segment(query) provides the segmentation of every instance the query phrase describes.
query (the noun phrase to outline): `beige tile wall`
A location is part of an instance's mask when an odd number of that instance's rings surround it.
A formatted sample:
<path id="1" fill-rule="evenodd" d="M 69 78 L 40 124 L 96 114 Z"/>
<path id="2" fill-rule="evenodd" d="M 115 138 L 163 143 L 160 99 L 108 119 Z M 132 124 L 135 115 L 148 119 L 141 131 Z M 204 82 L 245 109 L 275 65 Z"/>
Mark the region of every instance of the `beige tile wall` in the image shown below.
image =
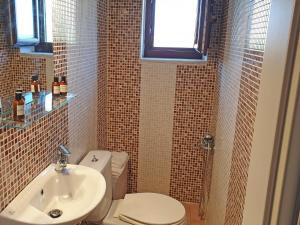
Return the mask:
<path id="1" fill-rule="evenodd" d="M 170 188 L 171 158 L 172 154 L 172 137 L 174 113 L 175 96 L 176 76 L 177 66 L 173 64 L 167 65 L 163 63 L 143 63 L 141 73 L 140 115 L 139 134 L 138 176 L 137 191 L 140 192 L 156 192 L 164 194 L 169 194 Z"/>
<path id="2" fill-rule="evenodd" d="M 77 95 L 75 100 L 68 106 L 69 142 L 69 147 L 72 152 L 69 162 L 78 162 L 84 155 L 87 151 L 96 147 L 96 130 L 97 88 L 97 63 L 98 52 L 97 48 L 98 44 L 97 11 L 97 0 L 83 1 L 76 0 L 68 1 L 55 0 L 53 13 L 54 17 L 54 36 L 56 44 L 56 48 L 58 53 L 55 57 L 55 61 L 56 75 L 63 74 L 67 75 L 69 91 Z"/>

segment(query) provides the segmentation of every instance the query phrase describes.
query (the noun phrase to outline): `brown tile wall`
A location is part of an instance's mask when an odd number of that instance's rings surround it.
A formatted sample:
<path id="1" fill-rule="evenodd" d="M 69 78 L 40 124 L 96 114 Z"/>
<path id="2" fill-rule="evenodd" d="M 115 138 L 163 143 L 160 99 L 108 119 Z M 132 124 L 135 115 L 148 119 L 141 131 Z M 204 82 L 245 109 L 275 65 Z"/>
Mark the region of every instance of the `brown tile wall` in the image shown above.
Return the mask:
<path id="1" fill-rule="evenodd" d="M 99 147 L 115 151 L 125 151 L 129 153 L 130 159 L 129 191 L 134 193 L 137 189 L 137 182 L 139 126 L 141 63 L 139 58 L 140 48 L 140 37 L 142 13 L 142 0 L 120 1 L 112 0 L 108 2 L 100 1 L 105 9 L 101 8 L 99 27 L 100 32 L 100 57 L 98 97 L 98 143 Z M 177 65 L 175 106 L 174 111 L 174 121 L 171 178 L 170 195 L 180 200 L 198 202 L 199 195 L 202 190 L 203 160 L 203 152 L 199 146 L 200 137 L 209 132 L 214 133 L 214 111 L 216 84 L 218 33 L 219 25 L 215 24 L 213 31 L 213 39 L 209 54 L 209 62 L 205 65 Z M 220 15 L 222 1 L 218 1 L 215 11 L 216 15 Z M 103 65 L 106 61 L 108 65 Z"/>
<path id="2" fill-rule="evenodd" d="M 178 65 L 177 70 L 176 91 L 175 98 L 174 121 L 172 159 L 171 180 L 171 184 L 170 195 L 182 201 L 196 202 L 200 203 L 200 193 L 204 191 L 203 177 L 205 172 L 204 163 L 206 152 L 200 148 L 200 142 L 202 137 L 208 133 L 215 134 L 215 119 L 216 90 L 218 53 L 219 37 L 221 17 L 222 1 L 215 1 L 214 10 L 213 14 L 217 16 L 217 23 L 213 26 L 207 64 L 202 66 L 196 65 Z"/>
<path id="3" fill-rule="evenodd" d="M 107 23 L 108 17 L 108 0 L 99 0 L 98 3 L 98 46 L 99 50 L 98 57 L 98 95 L 97 120 L 98 118 L 97 127 L 97 139 L 98 145 L 100 149 L 106 148 L 107 144 L 107 103 L 107 54 L 108 50 L 107 46 L 108 42 L 108 21 Z"/>
<path id="4" fill-rule="evenodd" d="M 139 62 L 139 44 L 140 36 L 141 12 L 142 2 L 139 0 L 125 1 L 127 0 L 109 0 L 108 23 L 107 82 L 107 148 L 111 150 L 128 152 L 130 156 L 129 169 L 130 173 L 129 178 L 129 191 L 134 193 L 137 189 L 138 143 L 139 120 L 140 86 L 141 66 Z"/>
<path id="5" fill-rule="evenodd" d="M 215 132 L 211 129 L 213 125 L 213 114 L 215 95 L 216 74 L 214 61 L 208 66 L 178 66 L 177 71 L 174 117 L 173 140 L 172 159 L 170 195 L 182 201 L 195 202 L 200 202 L 200 194 L 203 190 L 203 186 L 202 179 L 204 175 L 204 158 L 205 152 L 199 147 L 201 138 L 207 133 Z"/>
<path id="6" fill-rule="evenodd" d="M 57 111 L 41 119 L 29 127 L 23 130 L 9 129 L 1 129 L 0 132 L 0 211 L 35 177 L 45 168 L 51 163 L 55 161 L 57 154 L 57 146 L 60 144 L 67 144 L 68 140 L 68 128 L 67 124 L 68 120 L 68 114 L 66 108 Z"/>

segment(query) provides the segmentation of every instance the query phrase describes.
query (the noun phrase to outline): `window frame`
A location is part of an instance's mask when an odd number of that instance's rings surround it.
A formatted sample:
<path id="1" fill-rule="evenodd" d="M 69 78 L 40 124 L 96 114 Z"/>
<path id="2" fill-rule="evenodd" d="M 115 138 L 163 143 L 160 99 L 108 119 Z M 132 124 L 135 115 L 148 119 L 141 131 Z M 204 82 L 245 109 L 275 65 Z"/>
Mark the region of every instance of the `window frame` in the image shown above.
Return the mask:
<path id="1" fill-rule="evenodd" d="M 9 2 L 9 8 L 8 6 L 9 12 L 10 27 L 11 35 L 11 42 L 13 46 L 18 48 L 23 47 L 30 46 L 34 47 L 34 52 L 39 52 L 52 53 L 53 51 L 53 43 L 44 41 L 46 40 L 45 32 L 46 34 L 46 29 L 45 22 L 46 24 L 45 15 L 45 0 L 32 0 L 33 12 L 33 20 L 34 34 L 34 38 L 28 39 L 18 39 L 18 34 L 16 21 L 16 17 L 15 0 L 8 0 Z"/>
<path id="2" fill-rule="evenodd" d="M 206 6 L 209 2 L 209 0 L 198 0 L 198 6 L 197 21 L 195 29 L 195 35 L 194 48 L 181 48 L 159 47 L 154 47 L 154 41 L 155 19 L 155 8 L 156 0 L 145 0 L 145 14 L 144 38 L 143 43 L 144 41 L 143 57 L 148 58 L 160 58 L 179 59 L 183 59 L 202 60 L 207 53 L 207 51 L 204 51 L 207 45 L 206 36 L 204 39 L 203 35 L 208 27 L 207 25 L 205 28 L 204 24 L 207 20 L 209 10 L 206 10 Z"/>
<path id="3" fill-rule="evenodd" d="M 39 18 L 38 17 L 39 24 L 39 30 L 40 42 L 36 45 L 35 46 L 35 51 L 38 52 L 49 52 L 47 53 L 53 52 L 53 43 L 49 42 L 46 42 L 46 30 L 47 32 L 46 23 L 46 19 L 45 4 L 45 0 L 38 0 L 38 4 Z"/>

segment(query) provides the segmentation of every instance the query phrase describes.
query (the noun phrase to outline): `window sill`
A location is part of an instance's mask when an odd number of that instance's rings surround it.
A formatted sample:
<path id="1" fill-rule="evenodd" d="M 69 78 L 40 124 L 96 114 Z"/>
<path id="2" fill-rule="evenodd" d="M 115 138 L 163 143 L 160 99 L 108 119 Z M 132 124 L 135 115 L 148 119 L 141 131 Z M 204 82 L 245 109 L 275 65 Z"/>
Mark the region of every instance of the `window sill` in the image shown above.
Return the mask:
<path id="1" fill-rule="evenodd" d="M 39 58 L 49 58 L 53 57 L 53 53 L 41 52 L 34 52 L 33 49 L 34 51 L 33 47 L 20 47 L 20 55 L 24 57 Z"/>
<path id="2" fill-rule="evenodd" d="M 142 57 L 140 60 L 141 63 L 163 63 L 180 64 L 192 64 L 203 65 L 207 64 L 207 57 L 204 57 L 204 59 L 182 59 L 164 58 L 146 58 Z"/>

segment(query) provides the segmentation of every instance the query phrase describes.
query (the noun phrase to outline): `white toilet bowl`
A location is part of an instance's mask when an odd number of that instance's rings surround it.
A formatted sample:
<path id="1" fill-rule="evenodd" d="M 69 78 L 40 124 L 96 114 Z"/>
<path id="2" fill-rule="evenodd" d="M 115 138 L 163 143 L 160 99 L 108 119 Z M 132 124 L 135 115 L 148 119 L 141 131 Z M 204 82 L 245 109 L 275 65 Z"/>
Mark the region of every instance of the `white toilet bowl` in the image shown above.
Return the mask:
<path id="1" fill-rule="evenodd" d="M 112 188 L 113 190 L 111 179 L 112 179 L 111 172 L 111 152 L 96 150 L 88 153 L 85 158 L 81 161 L 81 165 L 92 167 L 102 173 L 106 180 L 107 185 L 106 190 L 106 197 L 88 217 L 87 220 L 97 224 L 110 225 L 185 225 L 186 221 L 185 208 L 180 202 L 168 196 L 154 193 L 146 193 L 126 194 L 124 199 L 116 200 L 112 201 Z M 114 191 L 118 191 L 118 187 L 114 187 Z M 125 169 L 124 173 L 128 173 Z"/>

